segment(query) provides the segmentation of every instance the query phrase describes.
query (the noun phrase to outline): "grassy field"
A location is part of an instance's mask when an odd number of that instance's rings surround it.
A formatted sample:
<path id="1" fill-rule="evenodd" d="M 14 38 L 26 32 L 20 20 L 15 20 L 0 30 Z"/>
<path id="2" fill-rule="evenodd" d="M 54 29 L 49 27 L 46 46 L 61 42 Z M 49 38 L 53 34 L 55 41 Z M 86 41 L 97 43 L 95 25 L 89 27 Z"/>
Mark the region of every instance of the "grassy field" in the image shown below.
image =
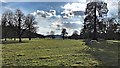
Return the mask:
<path id="1" fill-rule="evenodd" d="M 115 41 L 111 40 L 96 42 L 98 43 L 93 43 L 90 45 L 85 45 L 85 41 L 84 43 L 83 40 L 69 40 L 53 39 L 55 40 L 49 39 L 34 39 L 30 41 L 26 40 L 22 40 L 25 42 L 21 43 L 16 43 L 16 41 L 15 40 L 13 44 L 12 42 L 14 41 L 9 41 L 9 43 L 3 44 L 2 47 L 3 51 L 2 52 L 2 56 L 3 66 L 117 66 L 118 64 L 118 46 L 120 46 L 120 41 Z"/>

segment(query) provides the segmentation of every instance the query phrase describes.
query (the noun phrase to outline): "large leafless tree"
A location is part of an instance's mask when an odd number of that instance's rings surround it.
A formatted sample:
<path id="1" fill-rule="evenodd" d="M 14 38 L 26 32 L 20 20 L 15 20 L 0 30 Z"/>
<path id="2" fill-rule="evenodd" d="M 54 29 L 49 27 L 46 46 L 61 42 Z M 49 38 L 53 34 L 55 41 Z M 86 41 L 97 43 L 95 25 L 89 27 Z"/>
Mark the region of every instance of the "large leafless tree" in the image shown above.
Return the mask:
<path id="1" fill-rule="evenodd" d="M 1 25 L 2 25 L 2 36 L 5 38 L 5 41 L 6 41 L 6 38 L 10 31 L 9 31 L 10 29 L 9 29 L 12 26 L 12 23 L 13 23 L 13 12 L 9 10 L 6 11 L 2 14 L 2 18 L 1 18 Z M 8 28 L 9 27 L 9 28 Z"/>
<path id="2" fill-rule="evenodd" d="M 36 33 L 36 27 L 34 26 L 38 23 L 35 21 L 35 17 L 33 15 L 29 14 L 26 16 L 25 23 L 25 24 L 27 28 L 29 31 L 29 33 L 31 32 Z M 29 34 L 29 40 L 31 40 L 31 35 Z"/>

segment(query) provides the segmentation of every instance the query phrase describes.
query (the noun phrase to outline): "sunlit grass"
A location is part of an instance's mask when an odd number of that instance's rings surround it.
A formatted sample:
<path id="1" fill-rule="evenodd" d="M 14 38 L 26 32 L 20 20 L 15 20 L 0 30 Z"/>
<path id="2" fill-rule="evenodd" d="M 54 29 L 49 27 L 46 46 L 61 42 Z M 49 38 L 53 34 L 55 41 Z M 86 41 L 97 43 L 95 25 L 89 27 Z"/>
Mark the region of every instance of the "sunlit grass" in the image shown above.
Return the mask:
<path id="1" fill-rule="evenodd" d="M 112 40 L 104 41 L 97 43 L 95 43 L 91 45 L 85 45 L 85 41 L 84 43 L 83 40 L 71 40 L 53 39 L 34 39 L 30 41 L 27 39 L 23 39 L 23 42 L 25 43 L 15 43 L 3 44 L 2 48 L 3 50 L 2 57 L 3 55 L 2 61 L 3 59 L 3 66 L 100 66 L 104 65 L 107 66 L 114 66 L 118 65 L 118 46 L 120 46 L 120 41 L 116 41 Z M 10 43 L 10 40 L 9 41 Z"/>

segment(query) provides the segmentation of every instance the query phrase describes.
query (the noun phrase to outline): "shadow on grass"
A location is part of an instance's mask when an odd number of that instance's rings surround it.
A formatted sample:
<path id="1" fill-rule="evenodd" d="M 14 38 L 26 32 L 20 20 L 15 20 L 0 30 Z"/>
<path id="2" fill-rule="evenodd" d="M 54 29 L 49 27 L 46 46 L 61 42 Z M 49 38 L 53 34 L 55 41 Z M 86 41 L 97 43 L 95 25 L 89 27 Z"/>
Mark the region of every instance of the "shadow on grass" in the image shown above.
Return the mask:
<path id="1" fill-rule="evenodd" d="M 11 40 L 7 41 L 2 41 L 2 44 L 12 44 L 23 43 L 28 43 L 28 41 L 24 41 L 20 42 L 16 40 L 17 41 Z"/>
<path id="2" fill-rule="evenodd" d="M 101 41 L 95 42 L 95 41 L 85 44 L 89 47 L 85 50 L 84 51 L 85 53 L 93 55 L 91 56 L 95 58 L 94 59 L 98 61 L 99 63 L 100 61 L 100 66 L 118 66 L 118 62 L 119 56 L 118 57 L 119 53 L 120 42 L 114 41 L 110 40 L 112 41 L 107 41 L 103 40 L 105 41 Z M 85 40 L 84 42 L 86 43 Z"/>

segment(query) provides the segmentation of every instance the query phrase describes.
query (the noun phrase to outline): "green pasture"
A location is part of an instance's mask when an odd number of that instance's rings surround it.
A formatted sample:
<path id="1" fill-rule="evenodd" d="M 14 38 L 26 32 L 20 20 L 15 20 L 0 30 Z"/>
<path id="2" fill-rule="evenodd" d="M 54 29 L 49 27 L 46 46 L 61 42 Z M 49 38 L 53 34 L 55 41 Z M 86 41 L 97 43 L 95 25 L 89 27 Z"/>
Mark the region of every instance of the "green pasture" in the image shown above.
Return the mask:
<path id="1" fill-rule="evenodd" d="M 118 55 L 120 43 L 120 41 L 110 40 L 104 41 L 100 41 L 96 43 L 93 43 L 87 46 L 83 40 L 71 40 L 53 39 L 33 39 L 30 41 L 27 39 L 23 39 L 23 41 L 22 43 L 18 43 L 18 41 L 14 41 L 9 40 L 0 45 L 2 45 L 2 65 L 5 66 L 117 66 L 118 64 Z"/>

